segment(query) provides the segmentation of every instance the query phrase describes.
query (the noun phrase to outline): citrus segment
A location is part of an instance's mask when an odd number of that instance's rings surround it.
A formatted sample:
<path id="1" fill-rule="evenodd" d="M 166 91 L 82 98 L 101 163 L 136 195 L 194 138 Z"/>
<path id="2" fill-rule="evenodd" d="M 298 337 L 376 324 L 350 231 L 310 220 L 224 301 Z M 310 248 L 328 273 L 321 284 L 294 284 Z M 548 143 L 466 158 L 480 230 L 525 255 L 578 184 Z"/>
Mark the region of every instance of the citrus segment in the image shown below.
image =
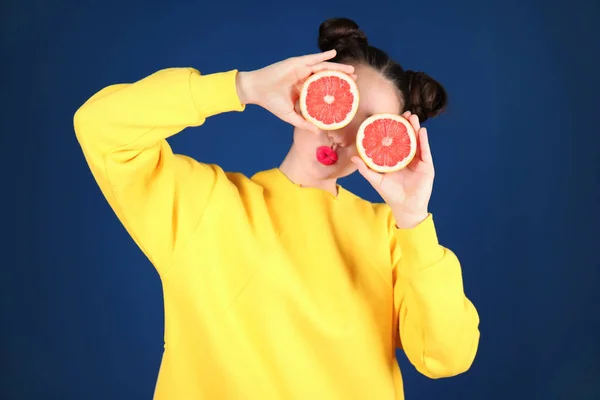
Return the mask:
<path id="1" fill-rule="evenodd" d="M 358 109 L 359 97 L 357 86 L 353 79 L 348 75 L 339 71 L 325 70 L 316 73 L 310 76 L 304 83 L 302 87 L 299 102 L 301 112 L 304 118 L 318 127 L 323 130 L 333 130 L 342 128 L 350 123 L 354 117 Z"/>
<path id="2" fill-rule="evenodd" d="M 417 144 L 416 136 L 413 128 L 409 121 L 399 115 L 393 114 L 376 114 L 366 119 L 359 128 L 357 135 L 356 142 L 359 155 L 368 167 L 377 172 L 385 173 L 397 171 L 407 166 L 412 160 L 416 154 Z"/>

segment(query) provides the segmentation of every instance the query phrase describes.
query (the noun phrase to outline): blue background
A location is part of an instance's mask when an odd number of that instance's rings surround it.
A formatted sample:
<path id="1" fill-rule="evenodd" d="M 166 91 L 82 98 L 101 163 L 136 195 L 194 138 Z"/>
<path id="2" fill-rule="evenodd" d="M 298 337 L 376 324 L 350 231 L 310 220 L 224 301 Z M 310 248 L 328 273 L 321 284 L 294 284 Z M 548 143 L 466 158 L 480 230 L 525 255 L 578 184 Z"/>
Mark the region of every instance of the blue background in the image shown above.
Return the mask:
<path id="1" fill-rule="evenodd" d="M 81 103 L 106 84 L 135 81 L 161 68 L 190 65 L 208 73 L 238 68 L 246 71 L 292 56 L 315 52 L 318 26 L 323 19 L 344 15 L 357 20 L 373 44 L 386 50 L 407 68 L 426 71 L 447 86 L 451 103 L 446 115 L 427 123 L 437 174 L 431 206 L 442 243 L 455 251 L 462 260 L 467 293 L 480 311 L 482 336 L 479 353 L 470 371 L 456 378 L 432 381 L 416 373 L 403 354 L 397 354 L 405 377 L 407 399 L 600 399 L 600 312 L 599 267 L 600 137 L 596 121 L 599 106 L 600 2 L 486 1 L 369 2 L 345 1 L 279 3 L 175 1 L 30 1 L 5 0 L 0 3 L 1 114 L 0 123 L 2 189 L 4 230 L 0 288 L 0 399 L 151 399 L 162 351 L 163 309 L 159 277 L 111 212 L 88 170 L 72 129 L 72 116 Z M 292 129 L 260 108 L 249 107 L 245 113 L 214 116 L 201 128 L 187 130 L 170 140 L 176 151 L 247 174 L 279 165 L 290 144 Z M 380 199 L 358 173 L 341 184 L 371 201 Z"/>

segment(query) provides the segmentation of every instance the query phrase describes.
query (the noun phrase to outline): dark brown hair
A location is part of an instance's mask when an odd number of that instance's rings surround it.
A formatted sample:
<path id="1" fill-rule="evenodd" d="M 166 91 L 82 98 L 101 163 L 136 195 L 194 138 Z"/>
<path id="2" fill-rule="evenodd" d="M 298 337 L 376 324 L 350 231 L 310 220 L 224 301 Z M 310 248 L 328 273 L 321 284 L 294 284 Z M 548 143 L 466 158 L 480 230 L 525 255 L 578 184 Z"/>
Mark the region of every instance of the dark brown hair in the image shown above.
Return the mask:
<path id="1" fill-rule="evenodd" d="M 336 50 L 338 55 L 330 61 L 345 63 L 369 65 L 395 84 L 402 96 L 405 106 L 405 110 L 399 110 L 402 112 L 407 110 L 418 116 L 421 122 L 438 115 L 445 109 L 447 102 L 447 94 L 442 85 L 425 73 L 409 70 L 404 70 L 402 66 L 390 58 L 387 53 L 376 47 L 369 45 L 366 35 L 359 27 L 357 23 L 347 18 L 333 18 L 322 23 L 319 29 L 318 45 L 321 51 Z"/>

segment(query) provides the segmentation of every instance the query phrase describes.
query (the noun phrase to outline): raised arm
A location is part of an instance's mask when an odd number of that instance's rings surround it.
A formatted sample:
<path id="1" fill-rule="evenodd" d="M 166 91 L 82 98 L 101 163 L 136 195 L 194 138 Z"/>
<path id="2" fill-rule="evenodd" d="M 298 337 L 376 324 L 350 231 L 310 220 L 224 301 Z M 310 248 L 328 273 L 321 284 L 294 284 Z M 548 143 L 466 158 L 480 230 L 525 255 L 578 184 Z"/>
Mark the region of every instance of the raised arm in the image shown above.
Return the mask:
<path id="1" fill-rule="evenodd" d="M 410 361 L 420 373 L 431 378 L 449 377 L 468 371 L 477 353 L 480 334 L 478 327 L 479 317 L 475 307 L 464 293 L 461 266 L 459 260 L 453 252 L 439 244 L 432 217 L 430 214 L 427 219 L 413 229 L 399 229 L 394 226 L 393 220 L 390 216 L 391 248 L 393 267 L 395 312 L 398 319 L 399 343 Z"/>
<path id="2" fill-rule="evenodd" d="M 103 194 L 119 219 L 137 244 L 161 274 L 166 272 L 173 256 L 195 229 L 208 202 L 214 197 L 225 197 L 233 190 L 223 171 L 218 167 L 200 163 L 186 156 L 174 154 L 166 139 L 188 127 L 203 125 L 207 117 L 229 111 L 242 111 L 245 106 L 239 100 L 236 83 L 237 70 L 203 76 L 197 70 L 189 68 L 173 68 L 159 71 L 134 83 L 110 85 L 95 94 L 76 111 L 74 119 L 75 132 L 91 171 Z"/>
<path id="3" fill-rule="evenodd" d="M 193 68 L 172 68 L 159 71 L 135 83 L 112 85 L 101 90 L 89 99 L 76 113 L 74 119 L 75 132 L 92 173 L 108 202 L 131 236 L 161 274 L 167 270 L 173 257 L 197 227 L 209 201 L 226 211 L 228 207 L 243 205 L 238 192 L 221 168 L 201 163 L 182 155 L 174 155 L 166 139 L 188 127 L 202 125 L 208 117 L 228 111 L 242 111 L 247 103 L 259 105 L 284 121 L 303 129 L 316 130 L 315 126 L 302 118 L 293 108 L 298 96 L 297 87 L 312 73 L 325 69 L 335 69 L 351 74 L 355 67 L 325 61 L 335 56 L 335 51 L 290 58 L 251 72 L 232 71 L 203 76 Z"/>

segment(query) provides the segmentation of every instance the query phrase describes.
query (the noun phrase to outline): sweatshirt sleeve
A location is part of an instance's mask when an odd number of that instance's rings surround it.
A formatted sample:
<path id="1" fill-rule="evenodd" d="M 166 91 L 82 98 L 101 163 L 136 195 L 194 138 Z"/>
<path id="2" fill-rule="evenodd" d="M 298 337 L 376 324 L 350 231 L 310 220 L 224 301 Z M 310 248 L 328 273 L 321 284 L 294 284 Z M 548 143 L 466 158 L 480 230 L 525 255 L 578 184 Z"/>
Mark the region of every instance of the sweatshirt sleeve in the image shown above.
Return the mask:
<path id="1" fill-rule="evenodd" d="M 431 378 L 451 377 L 467 371 L 473 363 L 478 347 L 480 334 L 479 329 L 479 317 L 475 307 L 464 293 L 461 266 L 459 260 L 453 252 L 439 244 L 431 213 L 418 227 L 410 229 L 397 229 L 392 214 L 388 217 L 391 240 L 391 251 L 393 271 L 395 313 L 397 321 L 399 343 L 409 360 L 421 374 Z"/>
<path id="2" fill-rule="evenodd" d="M 223 197 L 233 190 L 224 172 L 217 166 L 200 163 L 186 156 L 174 154 L 166 139 L 189 127 L 201 126 L 209 116 L 231 111 L 243 111 L 244 107 L 239 100 L 236 87 L 236 70 L 202 76 L 198 70 L 191 68 L 171 68 L 159 71 L 134 83 L 116 84 L 102 89 L 83 104 L 74 115 L 74 127 L 76 136 L 93 176 L 111 207 L 132 238 L 161 274 L 165 273 L 174 255 L 196 228 L 209 201 L 219 201 L 226 205 L 227 201 Z"/>

